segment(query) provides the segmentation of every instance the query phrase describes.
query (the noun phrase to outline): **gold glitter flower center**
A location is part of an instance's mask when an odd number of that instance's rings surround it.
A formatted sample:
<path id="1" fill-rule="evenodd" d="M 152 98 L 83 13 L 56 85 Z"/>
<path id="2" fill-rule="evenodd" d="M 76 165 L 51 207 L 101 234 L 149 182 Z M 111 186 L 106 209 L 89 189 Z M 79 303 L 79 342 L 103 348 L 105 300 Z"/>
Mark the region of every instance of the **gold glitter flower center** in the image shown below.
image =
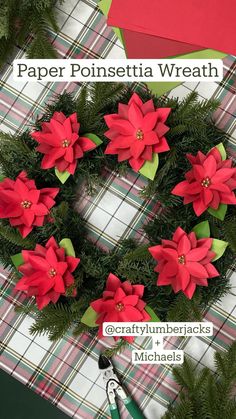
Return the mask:
<path id="1" fill-rule="evenodd" d="M 211 181 L 209 177 L 207 177 L 203 179 L 201 183 L 202 186 L 206 188 L 207 188 L 211 185 Z"/>
<path id="2" fill-rule="evenodd" d="M 183 265 L 186 263 L 185 258 L 185 257 L 186 256 L 182 255 L 178 257 L 178 262 Z"/>
<path id="3" fill-rule="evenodd" d="M 50 268 L 48 272 L 48 275 L 51 277 L 55 277 L 57 273 L 55 269 L 54 268 Z"/>
<path id="4" fill-rule="evenodd" d="M 25 200 L 21 202 L 21 206 L 25 209 L 29 209 L 31 207 L 32 203 L 31 201 Z"/>
<path id="5" fill-rule="evenodd" d="M 143 140 L 144 136 L 144 134 L 142 130 L 140 129 L 138 129 L 136 133 L 136 139 L 139 140 Z"/>
<path id="6" fill-rule="evenodd" d="M 123 311 L 124 307 L 124 304 L 120 302 L 115 305 L 117 306 L 115 306 L 117 311 L 119 312 Z"/>
<path id="7" fill-rule="evenodd" d="M 64 139 L 62 142 L 62 147 L 65 148 L 69 147 L 70 143 L 71 142 L 67 139 Z"/>

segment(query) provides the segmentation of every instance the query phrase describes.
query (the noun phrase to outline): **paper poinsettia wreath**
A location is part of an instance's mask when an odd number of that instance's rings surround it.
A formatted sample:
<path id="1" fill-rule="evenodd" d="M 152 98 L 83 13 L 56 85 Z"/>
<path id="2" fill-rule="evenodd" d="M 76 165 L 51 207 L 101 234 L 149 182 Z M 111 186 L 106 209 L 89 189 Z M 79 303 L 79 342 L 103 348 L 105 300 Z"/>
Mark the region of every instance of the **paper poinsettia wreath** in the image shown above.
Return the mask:
<path id="1" fill-rule="evenodd" d="M 16 277 L 15 291 L 22 291 L 35 300 L 38 309 L 33 332 L 49 332 L 51 339 L 57 339 L 73 325 L 76 334 L 96 327 L 100 338 L 104 321 L 156 321 L 160 319 L 187 320 L 186 313 L 191 313 L 191 319 L 228 290 L 228 280 L 227 272 L 236 250 L 235 237 L 236 205 L 236 170 L 221 141 L 225 135 L 209 121 L 215 104 L 209 101 L 199 105 L 195 92 L 183 102 L 173 99 L 162 100 L 149 95 L 146 91 L 135 93 L 126 85 L 95 83 L 90 91 L 83 90 L 77 100 L 69 94 L 63 94 L 47 107 L 42 118 L 37 121 L 33 133 L 26 132 L 16 138 L 3 134 L 0 143 L 2 174 L 0 181 L 0 257 L 6 267 L 10 267 Z M 86 225 L 75 205 L 77 196 L 84 192 L 84 181 L 93 192 L 104 180 L 104 169 L 118 172 L 121 168 L 143 174 L 142 183 L 146 183 L 142 196 L 153 200 L 158 211 L 144 227 L 150 243 L 142 245 L 131 239 L 119 243 L 119 247 L 108 253 L 96 246 L 87 239 Z M 186 160 L 186 138 L 188 142 L 188 152 Z M 205 138 L 201 145 L 199 138 Z"/>

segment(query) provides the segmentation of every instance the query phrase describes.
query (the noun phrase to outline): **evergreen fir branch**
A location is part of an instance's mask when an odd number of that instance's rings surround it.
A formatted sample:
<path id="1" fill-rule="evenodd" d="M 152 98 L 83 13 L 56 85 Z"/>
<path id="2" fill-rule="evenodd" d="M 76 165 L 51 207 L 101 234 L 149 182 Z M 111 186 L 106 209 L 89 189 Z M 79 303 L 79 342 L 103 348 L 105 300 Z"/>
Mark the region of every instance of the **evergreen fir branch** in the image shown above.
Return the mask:
<path id="1" fill-rule="evenodd" d="M 185 98 L 180 102 L 178 107 L 176 108 L 174 116 L 175 120 L 179 124 L 183 123 L 184 125 L 192 120 L 192 124 L 188 125 L 188 129 L 195 131 L 195 126 L 194 122 L 197 118 L 200 124 L 204 119 L 210 117 L 213 112 L 219 107 L 219 101 L 215 100 L 206 100 L 198 101 L 198 93 L 195 91 L 193 91 Z"/>
<path id="2" fill-rule="evenodd" d="M 44 113 L 43 114 L 40 118 L 37 118 L 35 125 L 35 129 L 40 130 L 41 128 L 42 122 L 49 121 L 55 112 L 62 112 L 67 116 L 68 116 L 76 111 L 76 107 L 74 99 L 72 94 L 67 92 L 63 92 L 63 93 L 59 95 L 55 93 L 50 103 L 46 104 Z"/>
<path id="3" fill-rule="evenodd" d="M 120 339 L 118 342 L 111 347 L 106 349 L 104 352 L 104 354 L 107 358 L 111 358 L 116 355 L 120 354 L 122 351 L 128 347 L 129 347 L 129 343 L 125 340 L 124 339 Z"/>
<path id="4" fill-rule="evenodd" d="M 233 215 L 229 213 L 226 217 L 223 224 L 224 236 L 230 247 L 234 253 L 235 255 L 236 253 L 236 214 Z"/>
<path id="5" fill-rule="evenodd" d="M 194 418 L 193 413 L 193 408 L 192 404 L 190 400 L 184 400 L 174 408 L 169 408 L 168 412 L 164 415 L 162 419 L 197 419 L 196 415 Z"/>
<path id="6" fill-rule="evenodd" d="M 217 418 L 218 414 L 218 403 L 216 399 L 216 398 L 220 397 L 217 394 L 217 385 L 215 380 L 213 376 L 209 375 L 208 379 L 207 384 L 205 387 L 205 403 L 204 401 L 205 406 L 210 418 Z"/>
<path id="7" fill-rule="evenodd" d="M 37 313 L 37 308 L 35 304 L 35 301 L 33 301 L 33 302 L 26 305 L 21 305 L 16 307 L 15 310 L 16 312 L 21 314 L 22 313 L 24 314 Z"/>
<path id="8" fill-rule="evenodd" d="M 19 45 L 23 46 L 25 42 L 30 40 L 30 36 L 33 34 L 34 38 L 26 50 L 27 57 L 35 58 L 56 58 L 56 51 L 49 41 L 48 34 L 49 29 L 53 29 L 57 33 L 58 29 L 54 13 L 55 1 L 53 0 L 41 0 L 37 1 L 21 0 L 20 2 L 17 0 L 1 0 L 0 6 L 1 10 L 0 27 L 0 65 L 3 65 L 8 57 L 12 52 L 15 46 Z"/>
<path id="9" fill-rule="evenodd" d="M 178 153 L 176 148 L 173 147 L 169 153 L 168 156 L 169 157 L 165 159 L 164 163 L 160 169 L 158 171 L 154 181 L 156 189 L 157 189 L 160 184 L 165 180 L 167 175 L 169 171 L 177 166 L 178 157 Z"/>
<path id="10" fill-rule="evenodd" d="M 208 379 L 210 371 L 209 370 L 207 367 L 204 367 L 203 369 L 199 371 L 199 372 L 195 378 L 195 389 L 194 391 L 204 387 Z M 195 367 L 194 365 L 194 369 L 195 371 Z"/>
<path id="11" fill-rule="evenodd" d="M 90 83 L 88 88 L 82 90 L 82 98 L 77 100 L 77 107 L 78 115 L 80 115 L 81 132 L 94 132 L 98 135 L 105 131 L 105 124 L 103 120 L 103 115 L 109 112 L 113 108 L 117 108 L 117 104 L 127 90 L 127 87 L 122 83 Z M 82 109 L 83 101 L 85 100 L 85 96 L 88 100 L 86 102 L 86 106 Z"/>
<path id="12" fill-rule="evenodd" d="M 168 135 L 170 139 L 177 137 L 175 136 L 180 136 L 184 134 L 187 130 L 187 126 L 182 124 L 178 124 L 180 125 L 177 125 L 173 127 Z"/>
<path id="13" fill-rule="evenodd" d="M 90 98 L 90 110 L 91 116 L 96 116 L 96 114 L 101 112 L 104 107 L 109 107 L 109 109 L 111 105 L 117 106 L 118 101 L 122 98 L 125 92 L 127 92 L 127 88 L 125 84 L 121 83 L 114 83 L 92 83 L 89 88 Z"/>
<path id="14" fill-rule="evenodd" d="M 18 155 L 22 155 L 24 159 L 29 158 L 32 162 L 32 157 L 36 155 L 35 154 L 26 143 L 26 140 L 28 132 L 26 131 L 24 135 L 16 137 L 10 134 L 6 133 L 0 132 L 0 152 L 7 157 L 11 155 L 6 152 L 10 147 L 11 151 L 11 154 L 14 153 Z"/>
<path id="15" fill-rule="evenodd" d="M 22 249 L 13 244 L 3 237 L 2 237 L 0 233 L 0 262 L 2 266 L 6 269 L 14 270 L 14 266 L 12 266 L 12 261 L 10 256 L 19 253 L 21 250 Z"/>
<path id="16" fill-rule="evenodd" d="M 177 322 L 185 321 L 186 317 L 189 321 L 202 321 L 203 309 L 201 305 L 201 299 L 200 294 L 195 293 L 192 299 L 187 299 L 185 295 L 183 294 L 178 294 L 176 298 L 172 304 L 171 305 L 168 311 L 167 318 L 168 321 L 179 321 Z"/>
<path id="17" fill-rule="evenodd" d="M 40 13 L 48 9 L 52 6 L 53 2 L 52 0 L 33 0 L 33 5 Z M 28 0 L 23 0 L 26 2 L 26 6 L 29 5 L 30 5 L 30 1 Z M 32 2 L 31 3 L 32 5 Z"/>
<path id="18" fill-rule="evenodd" d="M 236 383 L 236 342 L 234 342 L 225 353 L 215 353 L 215 360 L 217 368 L 215 375 L 210 369 L 206 367 L 202 369 L 196 368 L 193 362 L 186 358 L 184 364 L 180 367 L 173 368 L 173 372 L 175 380 L 181 387 L 179 398 L 173 403 L 169 403 L 168 410 L 162 419 L 192 418 L 193 419 L 220 419 L 224 417 L 228 419 L 236 419 L 236 401 L 231 390 Z"/>
<path id="19" fill-rule="evenodd" d="M 85 127 L 87 122 L 88 114 L 87 106 L 88 96 L 89 95 L 88 91 L 88 87 L 86 84 L 82 87 L 81 88 L 80 93 L 78 98 L 76 102 L 76 111 L 82 127 Z"/>
<path id="20" fill-rule="evenodd" d="M 31 327 L 29 332 L 33 335 L 39 335 L 47 333 L 49 337 L 49 339 L 53 341 L 58 339 L 68 332 L 74 321 L 74 312 L 72 312 L 68 304 L 57 303 L 56 305 L 51 304 L 47 306 L 36 314 L 36 319 L 35 323 Z"/>
<path id="21" fill-rule="evenodd" d="M 151 258 L 148 258 L 148 260 L 144 259 L 129 260 L 128 258 L 124 257 L 120 262 L 118 266 L 117 265 L 116 273 L 117 275 L 125 278 L 129 278 L 130 282 L 134 284 L 137 283 L 141 283 L 145 281 L 151 280 L 156 282 L 156 278 L 157 276 L 155 272 L 153 271 L 155 264 Z"/>
<path id="22" fill-rule="evenodd" d="M 9 226 L 8 226 L 1 224 L 0 225 L 0 236 L 1 236 L 9 242 L 16 246 L 19 246 L 20 248 L 27 249 L 31 249 L 35 245 L 34 241 L 29 238 L 23 238 L 17 230 Z"/>
<path id="23" fill-rule="evenodd" d="M 138 245 L 138 241 L 132 238 L 127 238 L 122 241 L 121 244 L 122 253 L 126 254 L 137 249 Z"/>
<path id="24" fill-rule="evenodd" d="M 54 10 L 50 9 L 51 8 L 46 8 L 43 14 L 45 22 L 47 22 L 50 28 L 51 27 L 55 33 L 58 33 L 59 31 L 59 27 L 58 27 L 55 15 Z"/>
<path id="25" fill-rule="evenodd" d="M 70 238 L 75 248 L 78 252 L 84 242 L 85 238 L 85 228 L 84 223 L 80 216 L 74 209 L 69 206 L 68 202 L 63 201 L 56 207 L 52 208 L 50 215 L 53 221 L 47 223 L 40 228 L 34 230 L 34 235 L 36 243 L 45 243 L 49 237 L 54 236 L 59 243 L 63 238 Z"/>
<path id="26" fill-rule="evenodd" d="M 185 360 L 181 368 L 177 368 L 173 370 L 173 374 L 176 381 L 179 385 L 183 387 L 191 393 L 194 391 L 195 387 L 195 376 L 193 375 L 194 365 L 191 361 L 185 359 Z"/>
<path id="27" fill-rule="evenodd" d="M 50 42 L 47 35 L 46 34 L 42 29 L 38 29 L 36 33 L 34 33 L 34 38 L 30 44 L 29 48 L 27 50 L 27 57 L 30 59 L 34 59 L 38 58 L 43 59 L 50 58 L 48 59 L 53 59 L 57 58 L 57 54 L 54 48 Z"/>
<path id="28" fill-rule="evenodd" d="M 223 380 L 227 382 L 229 386 L 229 391 L 230 391 L 236 380 L 236 342 L 235 342 L 229 347 L 228 352 L 222 353 L 217 352 L 215 355 L 215 364 L 217 368 L 217 373 L 221 376 Z"/>
<path id="29" fill-rule="evenodd" d="M 78 335 L 79 337 L 82 333 L 89 332 L 90 332 L 91 327 L 88 326 L 82 323 L 78 323 L 74 328 L 73 331 L 73 335 L 77 337 Z M 96 330 L 97 332 L 97 329 Z"/>
<path id="30" fill-rule="evenodd" d="M 0 0 L 0 8 L 1 12 L 0 17 L 0 39 L 3 38 L 7 39 L 9 35 L 9 13 L 11 5 L 11 0 L 8 1 L 4 0 Z"/>
<path id="31" fill-rule="evenodd" d="M 148 260 L 152 258 L 152 257 L 148 249 L 151 246 L 148 244 L 146 245 L 142 245 L 138 246 L 135 250 L 132 251 L 127 253 L 124 257 L 126 260 L 131 261 L 133 260 L 138 261 Z"/>

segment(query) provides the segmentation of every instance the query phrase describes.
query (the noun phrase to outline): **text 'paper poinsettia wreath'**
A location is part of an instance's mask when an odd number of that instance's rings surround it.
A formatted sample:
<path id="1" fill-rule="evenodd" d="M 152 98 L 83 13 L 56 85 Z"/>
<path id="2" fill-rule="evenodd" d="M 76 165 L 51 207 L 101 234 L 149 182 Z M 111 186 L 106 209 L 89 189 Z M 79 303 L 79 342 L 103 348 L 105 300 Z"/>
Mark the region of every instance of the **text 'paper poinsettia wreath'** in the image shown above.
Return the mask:
<path id="1" fill-rule="evenodd" d="M 138 94 L 134 93 L 129 101 L 127 105 L 119 102 L 118 109 L 118 114 L 107 115 L 104 117 L 109 130 L 105 132 L 105 135 L 110 141 L 105 151 L 105 154 L 117 154 L 119 162 L 127 160 L 134 171 L 138 171 L 145 176 L 153 180 L 158 166 L 158 153 L 167 152 L 170 148 L 164 135 L 169 131 L 169 127 L 165 124 L 172 108 L 161 108 L 155 109 L 152 98 L 144 104 Z"/>
<path id="2" fill-rule="evenodd" d="M 220 144 L 215 147 L 205 156 L 200 150 L 196 157 L 188 153 L 187 157 L 192 166 L 191 170 L 185 174 L 185 180 L 176 185 L 172 192 L 175 195 L 184 197 L 184 204 L 192 203 L 194 211 L 198 217 L 207 210 L 212 215 L 222 220 L 224 220 L 228 204 L 236 204 L 236 197 L 234 191 L 236 188 L 236 168 L 232 167 L 232 160 L 226 158 L 226 152 L 223 144 Z"/>
<path id="3" fill-rule="evenodd" d="M 74 286 L 75 280 L 72 274 L 75 270 L 81 260 L 75 257 L 73 246 L 69 239 L 64 239 L 58 244 L 52 236 L 44 247 L 38 244 L 36 245 L 35 250 L 23 250 L 21 254 L 15 255 L 11 258 L 14 264 L 23 275 L 15 287 L 15 290 L 25 291 L 28 297 L 35 296 L 38 309 L 41 310 L 51 302 L 55 304 L 57 302 L 61 295 L 66 295 L 67 290 Z M 76 296 L 76 288 L 74 287 L 70 296 Z"/>
<path id="4" fill-rule="evenodd" d="M 81 322 L 91 327 L 95 327 L 99 326 L 98 338 L 103 338 L 103 322 L 135 322 L 156 321 L 160 321 L 159 319 L 153 311 L 143 300 L 144 286 L 137 284 L 133 285 L 128 281 L 121 282 L 119 278 L 113 274 L 111 272 L 107 278 L 106 287 L 101 298 L 90 303 L 90 307 L 86 311 L 81 319 Z M 134 341 L 134 337 L 129 336 L 123 338 L 129 342 Z M 114 336 L 115 340 L 119 340 L 117 336 Z"/>
<path id="5" fill-rule="evenodd" d="M 36 189 L 35 181 L 28 178 L 26 172 L 21 172 L 15 180 L 8 178 L 4 178 L 2 182 L 0 182 L 0 218 L 5 218 L 9 219 L 10 225 L 17 228 L 24 239 L 30 233 L 35 225 L 39 227 L 43 225 L 49 216 L 50 210 L 55 204 L 54 198 L 56 197 L 59 191 L 59 188 L 50 188 Z"/>
<path id="6" fill-rule="evenodd" d="M 89 133 L 79 136 L 80 124 L 77 120 L 77 114 L 75 113 L 67 117 L 61 112 L 55 112 L 49 122 L 42 122 L 42 130 L 31 133 L 31 135 L 39 144 L 36 149 L 41 153 L 44 154 L 41 164 L 41 169 L 46 169 L 55 168 L 55 172 L 60 181 L 63 183 L 67 180 L 69 176 L 74 174 L 77 166 L 78 160 L 82 158 L 85 152 L 92 150 L 102 143 L 102 142 L 95 134 Z"/>
<path id="7" fill-rule="evenodd" d="M 210 238 L 210 228 L 207 220 L 195 226 L 192 231 L 188 234 L 180 227 L 177 228 L 171 240 L 162 239 L 162 245 L 158 245 L 148 248 L 153 257 L 158 263 L 154 270 L 159 273 L 157 283 L 158 286 L 171 285 L 175 293 L 183 291 L 186 296 L 191 299 L 196 289 L 196 285 L 204 286 L 208 286 L 208 279 L 221 275 L 214 266 L 212 262 L 220 258 L 223 254 L 228 244 L 227 242 L 221 240 Z"/>

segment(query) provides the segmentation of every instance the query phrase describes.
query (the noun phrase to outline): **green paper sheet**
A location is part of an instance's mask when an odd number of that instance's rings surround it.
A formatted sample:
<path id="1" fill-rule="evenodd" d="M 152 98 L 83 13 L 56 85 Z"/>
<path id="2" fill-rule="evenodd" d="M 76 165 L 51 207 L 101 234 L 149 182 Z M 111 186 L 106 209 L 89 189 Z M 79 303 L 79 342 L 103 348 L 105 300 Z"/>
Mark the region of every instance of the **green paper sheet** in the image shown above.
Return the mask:
<path id="1" fill-rule="evenodd" d="M 178 57 L 178 59 L 215 59 L 213 58 L 223 59 L 227 54 L 217 51 L 210 49 L 204 49 L 206 50 L 196 51 L 188 54 L 171 57 L 167 58 L 173 58 Z M 160 96 L 170 91 L 176 87 L 182 84 L 181 82 L 149 82 L 146 83 L 148 87 L 152 92 L 158 96 Z M 108 16 L 109 11 L 112 1 L 113 0 L 101 0 L 98 4 L 100 9 L 105 16 Z M 113 28 L 116 34 L 125 48 L 124 40 L 123 39 L 122 30 L 118 28 Z"/>

